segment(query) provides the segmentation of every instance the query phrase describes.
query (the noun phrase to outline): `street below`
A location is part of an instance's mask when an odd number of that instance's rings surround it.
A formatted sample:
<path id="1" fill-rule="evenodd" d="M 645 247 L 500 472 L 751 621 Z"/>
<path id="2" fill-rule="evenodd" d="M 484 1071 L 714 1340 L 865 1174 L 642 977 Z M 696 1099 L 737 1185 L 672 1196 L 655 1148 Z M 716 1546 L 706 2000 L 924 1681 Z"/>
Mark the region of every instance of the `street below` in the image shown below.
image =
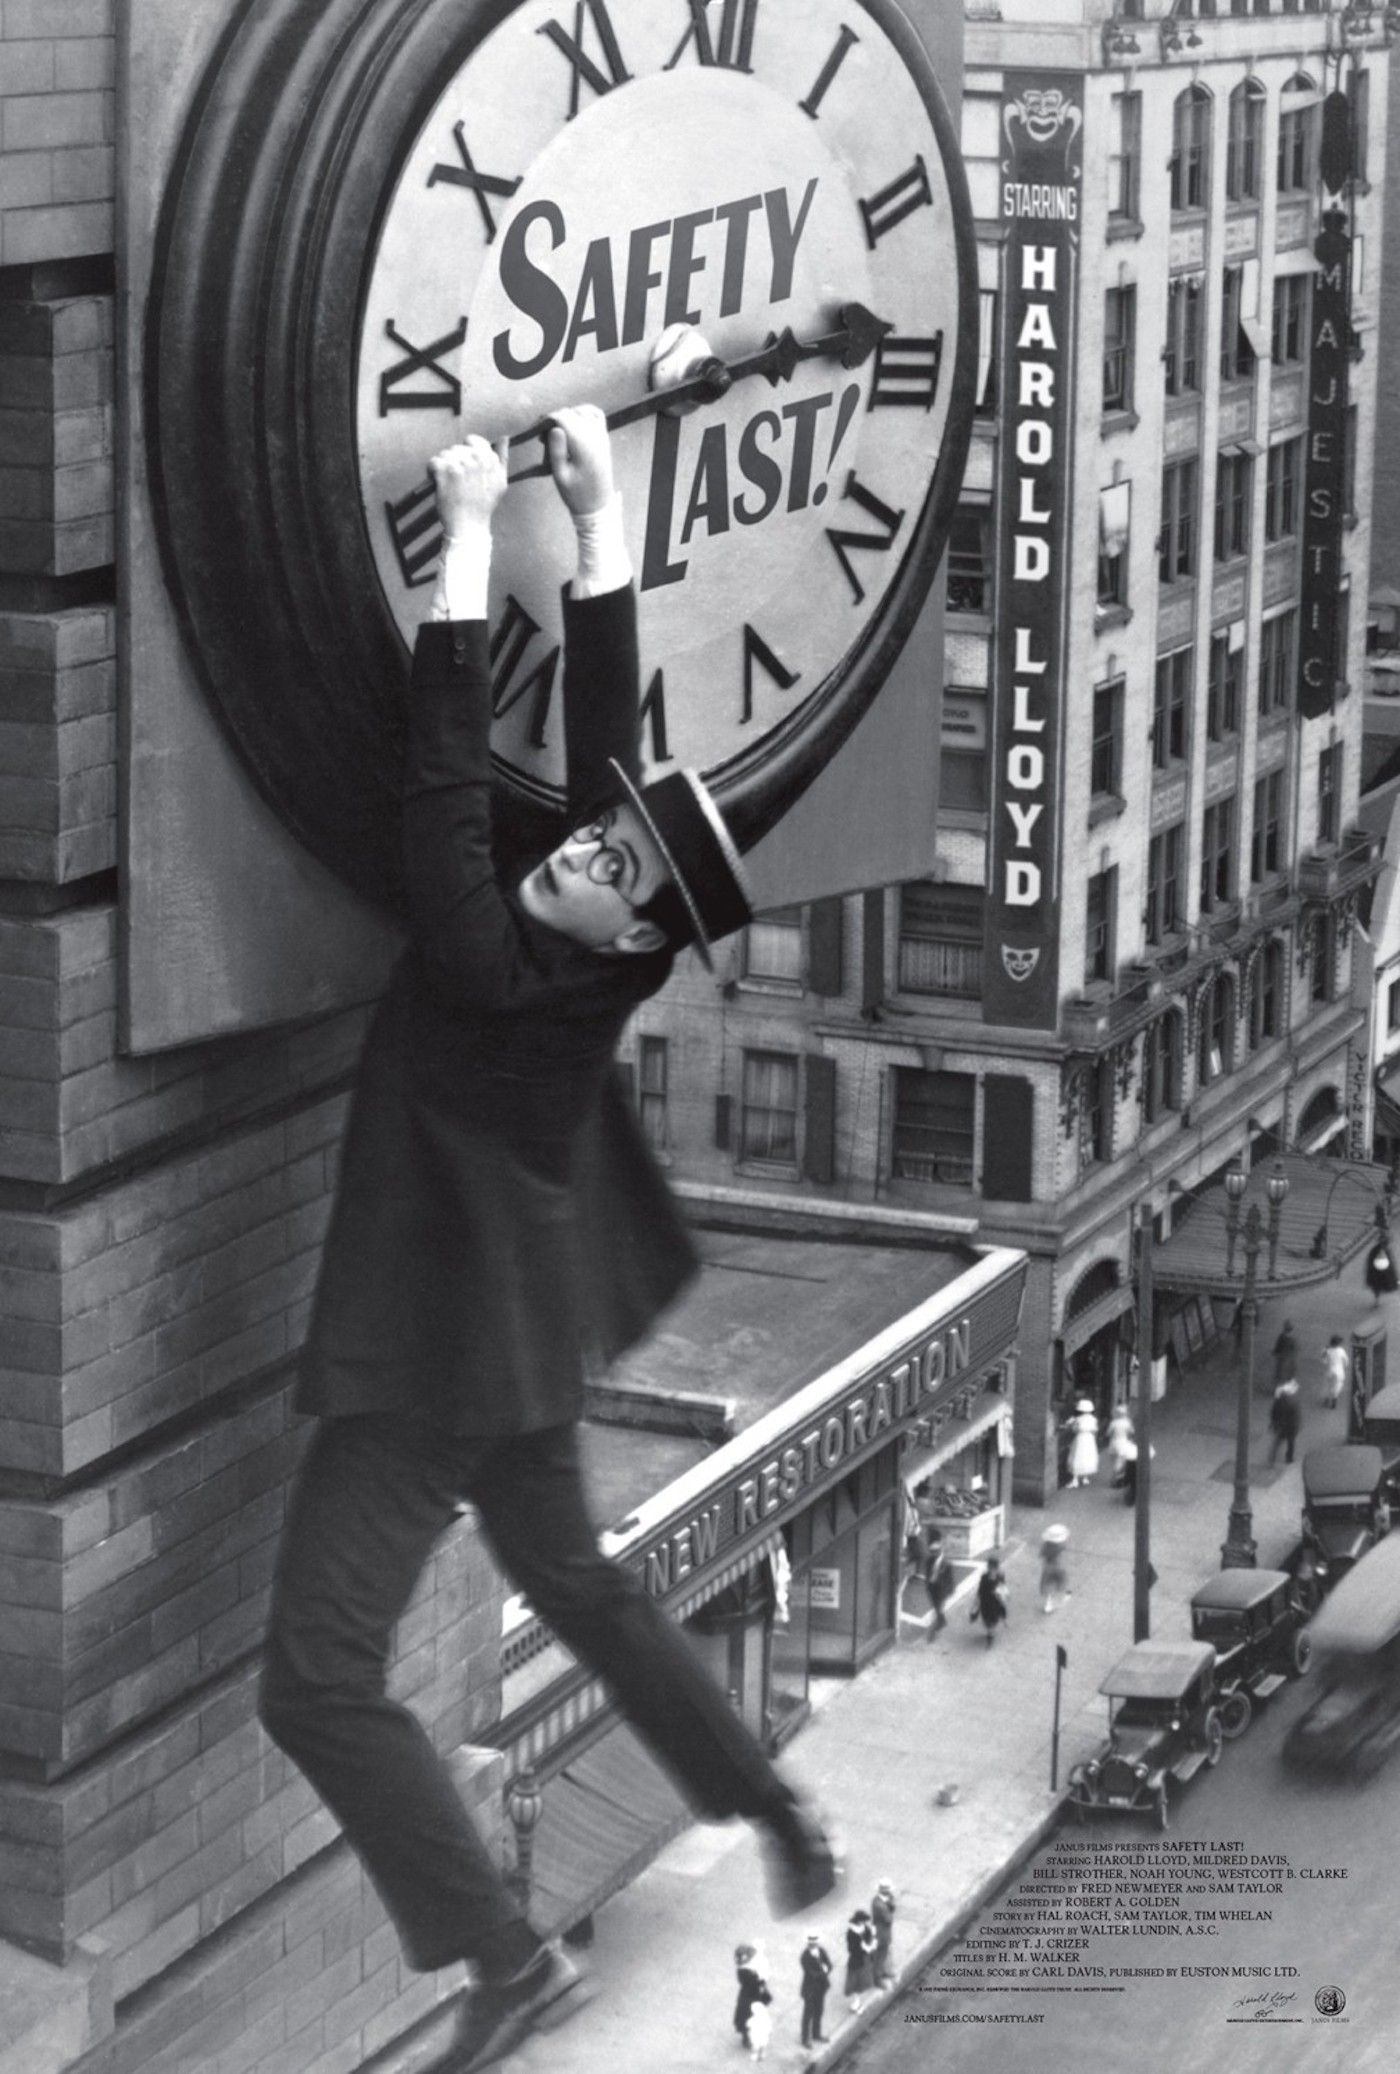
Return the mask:
<path id="1" fill-rule="evenodd" d="M 1394 1838 L 1400 1831 L 1400 1764 L 1391 1765 L 1365 1786 L 1286 1771 L 1279 1750 L 1288 1726 L 1314 1694 L 1312 1676 L 1282 1690 L 1212 1770 L 1204 1769 L 1177 1796 L 1171 1828 L 1163 1837 L 1149 1819 L 1067 1817 L 1062 1826 L 866 2035 L 846 2064 L 861 2074 L 1049 2074 L 1072 2067 L 1080 2074 L 1146 2074 L 1227 2064 L 1237 2074 L 1358 2074 L 1392 2064 L 1399 2029 L 1394 1984 L 1395 1902 Z M 1346 2004 L 1336 2017 L 1319 2015 L 1315 1995 L 1340 1988 Z M 1128 1909 L 1147 1919 L 1125 1928 L 1119 1919 Z M 1079 1939 L 1078 1950 L 1066 1942 L 1066 1915 Z"/>

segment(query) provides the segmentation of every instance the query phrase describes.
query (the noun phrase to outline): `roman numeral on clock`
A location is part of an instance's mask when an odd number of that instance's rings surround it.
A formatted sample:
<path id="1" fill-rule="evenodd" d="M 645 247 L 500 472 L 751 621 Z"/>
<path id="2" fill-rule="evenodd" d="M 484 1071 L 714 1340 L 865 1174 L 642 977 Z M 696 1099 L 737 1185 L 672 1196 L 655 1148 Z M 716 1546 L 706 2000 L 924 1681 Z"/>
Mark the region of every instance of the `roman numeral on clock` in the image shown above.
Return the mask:
<path id="1" fill-rule="evenodd" d="M 862 484 L 853 470 L 847 476 L 842 494 L 857 504 L 877 522 L 881 530 L 860 532 L 827 528 L 826 532 L 851 587 L 855 605 L 861 603 L 867 594 L 852 563 L 850 551 L 856 549 L 886 553 L 891 549 L 905 515 L 904 511 L 895 512 Z"/>
<path id="2" fill-rule="evenodd" d="M 418 587 L 430 581 L 441 548 L 442 534 L 437 512 L 435 488 L 431 480 L 426 478 L 396 502 L 386 502 L 383 507 L 392 545 L 405 585 L 409 587 Z"/>
<path id="3" fill-rule="evenodd" d="M 701 65 L 726 67 L 744 73 L 752 72 L 751 58 L 759 0 L 721 0 L 719 33 L 717 42 L 711 32 L 712 0 L 687 0 L 692 23 L 664 69 L 673 69 L 692 42 Z"/>
<path id="4" fill-rule="evenodd" d="M 933 201 L 925 160 L 919 154 L 910 168 L 867 200 L 860 201 L 858 205 L 865 227 L 868 245 L 872 250 L 884 235 L 917 209 Z"/>
<path id="5" fill-rule="evenodd" d="M 490 635 L 489 649 L 494 717 L 499 718 L 528 696 L 533 698 L 525 737 L 531 747 L 542 750 L 547 746 L 545 732 L 561 650 L 558 644 L 524 670 L 528 652 L 541 627 L 513 595 L 507 595 L 501 617 Z"/>
<path id="6" fill-rule="evenodd" d="M 581 85 L 586 84 L 598 95 L 605 94 L 630 79 L 604 0 L 577 0 L 574 31 L 571 36 L 556 20 L 545 23 L 537 32 L 546 36 L 562 53 L 571 67 L 569 120 L 578 114 Z M 592 20 L 607 69 L 606 73 L 583 46 L 587 18 Z"/>
<path id="7" fill-rule="evenodd" d="M 435 164 L 429 173 L 426 184 L 430 188 L 440 183 L 469 188 L 474 192 L 483 221 L 488 243 L 494 240 L 496 224 L 487 196 L 493 195 L 503 199 L 512 197 L 522 182 L 519 176 L 513 179 L 482 173 L 475 166 L 466 143 L 463 123 L 459 121 L 453 125 L 453 136 L 461 163 L 457 166 L 441 163 Z"/>
<path id="8" fill-rule="evenodd" d="M 639 726 L 650 728 L 650 760 L 654 765 L 668 760 L 671 754 L 668 743 L 663 671 L 657 668 L 639 708 Z"/>
<path id="9" fill-rule="evenodd" d="M 443 355 L 458 348 L 465 342 L 468 320 L 463 317 L 454 331 L 422 348 L 415 346 L 396 329 L 393 320 L 386 320 L 385 331 L 389 339 L 403 351 L 405 357 L 381 373 L 379 409 L 381 417 L 396 409 L 440 409 L 457 416 L 461 407 L 461 386 L 459 380 L 445 367 L 439 364 Z M 428 389 L 404 389 L 399 386 L 420 373 L 435 379 L 442 386 Z"/>
<path id="10" fill-rule="evenodd" d="M 743 628 L 744 674 L 743 705 L 740 718 L 745 723 L 753 718 L 753 676 L 754 666 L 757 662 L 782 691 L 788 691 L 799 679 L 800 673 L 789 670 L 752 626 L 746 623 Z"/>
<path id="11" fill-rule="evenodd" d="M 854 31 L 843 25 L 833 48 L 808 94 L 797 106 L 815 120 L 818 116 L 820 105 L 851 47 L 860 40 Z"/>
<path id="12" fill-rule="evenodd" d="M 937 396 L 944 334 L 940 331 L 928 339 L 887 335 L 878 341 L 875 350 L 874 375 L 867 407 L 912 406 L 930 410 Z"/>

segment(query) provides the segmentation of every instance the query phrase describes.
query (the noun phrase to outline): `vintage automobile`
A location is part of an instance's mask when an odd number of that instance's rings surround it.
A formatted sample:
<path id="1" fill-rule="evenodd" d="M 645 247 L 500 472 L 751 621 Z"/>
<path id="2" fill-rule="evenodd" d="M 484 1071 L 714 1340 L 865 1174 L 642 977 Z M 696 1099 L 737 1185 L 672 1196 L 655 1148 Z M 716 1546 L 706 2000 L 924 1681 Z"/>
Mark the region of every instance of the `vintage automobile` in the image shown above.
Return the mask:
<path id="1" fill-rule="evenodd" d="M 1339 1583 L 1312 1623 L 1318 1695 L 1292 1725 L 1282 1747 L 1285 1760 L 1298 1767 L 1335 1769 L 1361 1779 L 1375 1773 L 1400 1742 L 1400 1537 L 1387 1538 L 1365 1554 Z"/>
<path id="2" fill-rule="evenodd" d="M 1321 1591 L 1329 1591 L 1340 1577 L 1389 1530 L 1390 1514 L 1381 1449 L 1368 1443 L 1342 1442 L 1315 1447 L 1305 1455 L 1302 1466 L 1304 1501 L 1302 1516 L 1303 1546 Z"/>
<path id="3" fill-rule="evenodd" d="M 1383 1457 L 1387 1500 L 1393 1511 L 1400 1500 L 1400 1385 L 1390 1385 L 1376 1394 L 1366 1406 L 1361 1439 L 1379 1448 Z"/>
<path id="4" fill-rule="evenodd" d="M 1310 1609 L 1304 1590 L 1289 1572 L 1266 1569 L 1232 1568 L 1210 1577 L 1193 1592 L 1191 1603 L 1192 1637 L 1211 1644 L 1217 1653 L 1216 1689 L 1221 1728 L 1227 1740 L 1242 1735 L 1252 1717 L 1255 1702 L 1270 1697 L 1291 1677 L 1301 1676 L 1308 1668 L 1312 1646 L 1307 1624 Z"/>
<path id="5" fill-rule="evenodd" d="M 1074 1766 L 1069 1776 L 1070 1797 L 1082 1821 L 1091 1809 L 1153 1812 L 1159 1829 L 1168 1826 L 1172 1782 L 1184 1785 L 1202 1765 L 1218 1764 L 1224 1739 L 1215 1686 L 1216 1652 L 1210 1644 L 1194 1642 L 1139 1641 L 1120 1659 L 1098 1688 L 1109 1700 L 1109 1737 L 1095 1757 Z"/>

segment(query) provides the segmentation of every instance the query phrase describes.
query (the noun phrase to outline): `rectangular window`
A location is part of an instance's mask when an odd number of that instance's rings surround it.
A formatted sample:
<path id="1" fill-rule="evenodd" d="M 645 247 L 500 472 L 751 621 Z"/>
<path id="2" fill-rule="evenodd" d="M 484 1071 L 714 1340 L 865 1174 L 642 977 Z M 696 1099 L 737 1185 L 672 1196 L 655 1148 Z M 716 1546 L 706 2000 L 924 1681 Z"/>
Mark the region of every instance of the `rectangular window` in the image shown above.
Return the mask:
<path id="1" fill-rule="evenodd" d="M 1400 978 L 1390 981 L 1387 996 L 1387 1022 L 1388 1032 L 1393 1034 L 1400 1029 Z"/>
<path id="2" fill-rule="evenodd" d="M 1265 514 L 1265 540 L 1271 543 L 1293 535 L 1297 532 L 1300 514 L 1300 491 L 1303 442 L 1301 436 L 1270 448 L 1268 453 Z"/>
<path id="3" fill-rule="evenodd" d="M 1321 752 L 1318 762 L 1318 800 L 1317 829 L 1319 842 L 1336 843 L 1340 829 L 1340 798 L 1342 763 L 1342 745 L 1338 743 Z"/>
<path id="4" fill-rule="evenodd" d="M 1217 563 L 1237 559 L 1248 552 L 1251 461 L 1246 453 L 1221 452 L 1217 464 L 1214 533 L 1214 556 Z"/>
<path id="5" fill-rule="evenodd" d="M 1149 841 L 1145 933 L 1148 944 L 1160 945 L 1180 928 L 1182 920 L 1180 898 L 1184 832 L 1183 824 L 1176 824 L 1152 837 Z"/>
<path id="6" fill-rule="evenodd" d="M 1271 356 L 1275 365 L 1299 364 L 1305 358 L 1307 343 L 1306 315 L 1307 303 L 1307 277 L 1301 274 L 1279 276 L 1274 285 L 1271 342 Z"/>
<path id="7" fill-rule="evenodd" d="M 1351 176 L 1364 186 L 1368 178 L 1370 74 L 1358 65 L 1353 65 L 1349 72 L 1348 95 L 1350 106 Z"/>
<path id="8" fill-rule="evenodd" d="M 1313 914 L 1308 931 L 1308 941 L 1311 963 L 1311 999 L 1318 1003 L 1330 1002 L 1334 996 L 1336 952 L 1336 935 L 1334 919 L 1330 911 L 1324 910 Z"/>
<path id="9" fill-rule="evenodd" d="M 744 1051 L 743 1058 L 739 1158 L 746 1160 L 794 1165 L 797 1157 L 798 1063 L 795 1055 L 765 1051 Z"/>
<path id="10" fill-rule="evenodd" d="M 1109 288 L 1104 294 L 1103 408 L 1105 412 L 1123 412 L 1132 410 L 1136 298 L 1135 286 Z"/>
<path id="11" fill-rule="evenodd" d="M 1207 715 L 1207 735 L 1210 740 L 1219 741 L 1238 732 L 1242 697 L 1244 653 L 1243 621 L 1212 633 L 1210 646 Z"/>
<path id="12" fill-rule="evenodd" d="M 977 415 L 994 415 L 997 407 L 996 354 L 999 297 L 997 288 L 984 288 L 979 289 L 979 335 L 975 409 Z"/>
<path id="13" fill-rule="evenodd" d="M 924 1071 L 912 1068 L 895 1068 L 891 1161 L 893 1178 L 968 1187 L 972 1185 L 976 1083 L 972 1074 Z"/>
<path id="14" fill-rule="evenodd" d="M 748 979 L 800 984 L 803 977 L 803 912 L 801 906 L 787 906 L 757 917 L 745 930 L 743 975 Z"/>
<path id="15" fill-rule="evenodd" d="M 1087 892 L 1085 956 L 1085 984 L 1111 978 L 1114 967 L 1114 931 L 1117 872 L 1115 866 L 1089 878 Z"/>
<path id="16" fill-rule="evenodd" d="M 1159 576 L 1162 584 L 1167 585 L 1194 574 L 1196 557 L 1195 525 L 1198 490 L 1198 464 L 1194 456 L 1167 464 L 1163 469 L 1162 521 L 1159 539 Z"/>
<path id="17" fill-rule="evenodd" d="M 1149 1026 L 1144 1038 L 1142 1097 L 1144 1120 L 1149 1124 L 1179 1107 L 1181 1076 L 1181 1016 L 1169 1011 Z"/>
<path id="18" fill-rule="evenodd" d="M 1312 184 L 1312 143 L 1315 115 L 1312 107 L 1285 109 L 1280 116 L 1277 165 L 1279 193 L 1294 193 L 1309 190 Z"/>
<path id="19" fill-rule="evenodd" d="M 1283 789 L 1283 772 L 1276 770 L 1257 780 L 1254 789 L 1250 866 L 1251 882 L 1258 884 L 1280 869 Z"/>
<path id="20" fill-rule="evenodd" d="M 1227 382 L 1252 376 L 1255 368 L 1255 354 L 1244 326 L 1244 292 L 1245 270 L 1241 264 L 1224 268 L 1223 280 L 1220 379 Z"/>
<path id="21" fill-rule="evenodd" d="M 1120 482 L 1101 488 L 1098 571 L 1098 603 L 1102 606 L 1126 606 L 1128 594 L 1128 559 L 1131 513 L 1131 482 Z"/>
<path id="22" fill-rule="evenodd" d="M 950 536 L 947 561 L 947 606 L 950 611 L 981 614 L 990 610 L 992 549 L 990 505 L 963 503 L 957 507 Z"/>
<path id="23" fill-rule="evenodd" d="M 985 894 L 981 888 L 914 881 L 899 888 L 898 986 L 901 991 L 975 999 L 981 995 Z"/>
<path id="24" fill-rule="evenodd" d="M 985 812 L 988 804 L 987 757 L 987 696 L 982 688 L 950 685 L 943 690 L 938 801 L 943 807 Z"/>
<path id="25" fill-rule="evenodd" d="M 1192 649 L 1185 647 L 1158 658 L 1156 667 L 1152 737 L 1152 760 L 1154 769 L 1165 769 L 1170 763 L 1181 760 L 1186 753 L 1187 723 L 1192 681 Z"/>
<path id="26" fill-rule="evenodd" d="M 1211 912 L 1232 898 L 1235 801 L 1231 795 L 1207 807 L 1202 818 L 1201 911 Z"/>
<path id="27" fill-rule="evenodd" d="M 1261 633 L 1259 696 L 1260 713 L 1265 715 L 1290 709 L 1292 705 L 1297 633 L 1297 608 L 1289 609 L 1262 622 Z"/>
<path id="28" fill-rule="evenodd" d="M 1091 793 L 1096 796 L 1119 796 L 1121 788 L 1121 733 L 1124 680 L 1117 679 L 1094 688 L 1093 729 L 1091 748 Z"/>
<path id="29" fill-rule="evenodd" d="M 1167 333 L 1164 360 L 1166 394 L 1170 396 L 1199 392 L 1200 385 L 1201 285 L 1199 277 L 1183 276 L 1171 281 L 1168 291 Z"/>
<path id="30" fill-rule="evenodd" d="M 1113 124 L 1109 168 L 1109 214 L 1111 218 L 1134 220 L 1138 219 L 1140 189 L 1142 98 L 1139 92 L 1117 94 L 1113 98 Z"/>
<path id="31" fill-rule="evenodd" d="M 638 1105 L 643 1133 L 654 1149 L 665 1150 L 668 1140 L 668 1041 L 663 1037 L 641 1036 L 638 1048 Z"/>

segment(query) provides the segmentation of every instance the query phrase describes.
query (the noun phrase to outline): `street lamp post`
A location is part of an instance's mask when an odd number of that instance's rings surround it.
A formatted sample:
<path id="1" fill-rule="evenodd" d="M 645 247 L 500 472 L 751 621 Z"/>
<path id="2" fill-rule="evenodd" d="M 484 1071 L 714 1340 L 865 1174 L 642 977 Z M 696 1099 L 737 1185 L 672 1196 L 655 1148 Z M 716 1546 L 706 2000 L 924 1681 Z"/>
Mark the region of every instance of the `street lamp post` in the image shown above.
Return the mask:
<path id="1" fill-rule="evenodd" d="M 506 1804 L 515 1837 L 515 1868 L 508 1880 L 523 1909 L 528 1907 L 531 1892 L 534 1835 L 543 1811 L 543 1796 L 532 1768 L 525 1766 L 513 1779 L 507 1793 Z"/>
<path id="2" fill-rule="evenodd" d="M 1256 1545 L 1253 1539 L 1249 1484 L 1250 1420 L 1257 1311 L 1256 1286 L 1258 1257 L 1261 1245 L 1262 1218 L 1257 1204 L 1251 1204 L 1244 1219 L 1245 1274 L 1241 1306 L 1242 1339 L 1237 1391 L 1234 1489 L 1225 1544 L 1222 1548 L 1222 1568 L 1256 1566 Z M 1232 1176 L 1227 1172 L 1226 1185 L 1228 1191 Z"/>

